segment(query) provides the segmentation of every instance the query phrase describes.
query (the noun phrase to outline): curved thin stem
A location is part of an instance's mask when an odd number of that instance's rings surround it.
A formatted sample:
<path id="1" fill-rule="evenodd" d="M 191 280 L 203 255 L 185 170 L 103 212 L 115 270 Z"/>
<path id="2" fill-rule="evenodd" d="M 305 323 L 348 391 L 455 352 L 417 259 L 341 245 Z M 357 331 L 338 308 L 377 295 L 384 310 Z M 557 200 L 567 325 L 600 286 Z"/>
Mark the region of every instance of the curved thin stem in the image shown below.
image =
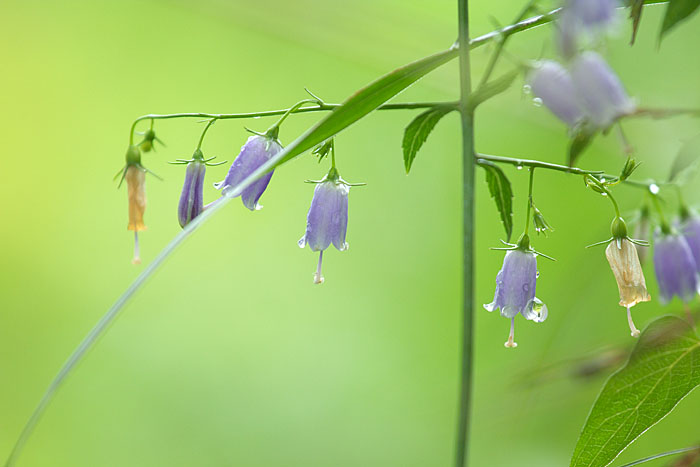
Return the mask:
<path id="1" fill-rule="evenodd" d="M 200 150 L 205 136 L 210 127 L 216 122 L 216 118 L 211 118 L 207 123 L 205 127 L 202 132 L 198 142 L 197 147 L 196 149 Z"/>
<path id="2" fill-rule="evenodd" d="M 689 447 L 670 451 L 664 452 L 628 463 L 619 467 L 631 467 L 657 459 L 673 455 L 679 454 L 696 450 L 700 450 L 700 446 L 692 446 L 694 447 Z"/>

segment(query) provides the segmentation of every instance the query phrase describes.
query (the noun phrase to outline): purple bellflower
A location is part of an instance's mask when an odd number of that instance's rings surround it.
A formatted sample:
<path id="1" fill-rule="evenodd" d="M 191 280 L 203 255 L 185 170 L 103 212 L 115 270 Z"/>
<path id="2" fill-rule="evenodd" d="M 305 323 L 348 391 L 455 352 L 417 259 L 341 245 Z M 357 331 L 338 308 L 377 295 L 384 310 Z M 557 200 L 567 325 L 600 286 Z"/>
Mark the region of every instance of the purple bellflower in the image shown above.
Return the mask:
<path id="1" fill-rule="evenodd" d="M 655 272 L 659 286 L 660 300 L 663 304 L 670 302 L 675 295 L 687 303 L 693 299 L 698 290 L 698 274 L 697 265 L 688 242 L 683 235 L 673 232 L 663 232 L 659 229 L 655 232 L 654 253 L 653 257 Z"/>
<path id="2" fill-rule="evenodd" d="M 201 151 L 198 151 L 200 158 L 196 157 L 197 153 L 196 151 L 195 156 L 187 165 L 185 179 L 181 195 L 178 206 L 178 218 L 180 226 L 183 228 L 203 211 L 203 185 L 206 169 L 206 164 L 201 158 Z"/>
<path id="3" fill-rule="evenodd" d="M 618 0 L 566 0 L 563 5 L 561 15 L 557 23 L 558 43 L 560 52 L 567 58 L 571 57 L 577 52 L 580 39 L 593 40 L 607 31 L 616 24 L 616 8 L 618 4 Z"/>
<path id="4" fill-rule="evenodd" d="M 698 268 L 698 272 L 700 273 L 700 218 L 696 215 L 688 213 L 680 224 L 680 230 L 688 245 Z"/>
<path id="5" fill-rule="evenodd" d="M 588 121 L 596 127 L 603 129 L 608 127 L 618 118 L 624 115 L 632 113 L 636 107 L 634 100 L 629 97 L 617 76 L 600 55 L 589 51 L 578 56 L 571 66 L 571 75 L 581 106 L 586 114 Z"/>
<path id="6" fill-rule="evenodd" d="M 317 183 L 307 218 L 307 224 L 305 233 L 298 243 L 299 247 L 304 248 L 307 244 L 313 252 L 320 251 L 317 270 L 314 276 L 314 283 L 319 284 L 324 281 L 321 271 L 323 251 L 333 244 L 340 252 L 345 250 L 349 247 L 345 240 L 348 220 L 348 197 L 350 185 L 341 179 L 336 169 L 333 167 L 325 178 Z"/>
<path id="7" fill-rule="evenodd" d="M 518 347 L 514 340 L 514 324 L 515 316 L 519 313 L 529 320 L 542 323 L 547 317 L 548 311 L 546 305 L 535 297 L 536 282 L 538 275 L 536 253 L 529 249 L 518 248 L 507 251 L 502 268 L 497 275 L 496 281 L 497 285 L 493 302 L 483 306 L 489 313 L 499 308 L 501 316 L 511 319 L 511 326 L 508 340 L 504 345 L 510 348 Z"/>
<path id="8" fill-rule="evenodd" d="M 577 98 L 573 81 L 568 71 L 561 65 L 555 61 L 547 60 L 538 63 L 529 78 L 529 84 L 534 95 L 557 117 L 571 127 L 575 126 L 585 116 Z"/>
<path id="9" fill-rule="evenodd" d="M 226 194 L 227 190 L 232 188 L 246 178 L 276 154 L 283 149 L 276 139 L 257 134 L 250 137 L 241 149 L 241 151 L 231 166 L 227 175 L 223 181 L 215 184 L 215 187 L 222 190 L 222 195 Z M 273 174 L 272 170 L 245 189 L 241 194 L 241 198 L 244 205 L 251 210 L 257 210 L 261 208 L 258 202 L 269 183 Z"/>

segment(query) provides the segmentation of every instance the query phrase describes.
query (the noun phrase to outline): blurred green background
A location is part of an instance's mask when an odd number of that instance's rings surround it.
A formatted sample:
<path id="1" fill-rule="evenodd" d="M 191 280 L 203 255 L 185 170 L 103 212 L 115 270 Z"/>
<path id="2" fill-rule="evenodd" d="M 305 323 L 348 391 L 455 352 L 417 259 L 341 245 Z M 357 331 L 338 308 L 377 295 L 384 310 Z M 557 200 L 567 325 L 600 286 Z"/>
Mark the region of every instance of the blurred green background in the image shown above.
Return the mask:
<path id="1" fill-rule="evenodd" d="M 346 180 L 368 184 L 351 192 L 348 252 L 329 250 L 324 262 L 325 284 L 311 284 L 317 256 L 298 247 L 313 189 L 302 180 L 320 178 L 327 169 L 307 154 L 278 170 L 261 201 L 265 209 L 251 214 L 236 200 L 184 245 L 148 283 L 59 392 L 20 459 L 20 466 L 448 466 L 452 460 L 457 401 L 460 336 L 460 140 L 457 114 L 444 118 L 422 150 L 409 177 L 403 173 L 401 131 L 417 111 L 373 113 L 337 138 L 338 166 Z M 303 98 L 305 85 L 330 102 L 338 102 L 385 71 L 449 46 L 456 39 L 456 2 L 444 0 L 340 0 L 63 1 L 4 0 L 0 6 L 0 124 L 2 128 L 0 318 L 0 456 L 4 458 L 46 386 L 74 347 L 141 270 L 131 265 L 132 236 L 126 230 L 126 190 L 117 190 L 111 178 L 123 163 L 130 123 L 139 114 L 187 111 L 234 112 L 284 108 Z M 541 260 L 537 295 L 549 305 L 550 319 L 539 325 L 518 318 L 515 351 L 503 348 L 509 321 L 479 307 L 491 301 L 503 254 L 488 249 L 498 245 L 503 231 L 481 173 L 477 172 L 476 361 L 471 461 L 474 466 L 566 466 L 580 429 L 608 370 L 593 379 L 570 379 L 574 359 L 606 348 L 632 345 L 624 313 L 602 248 L 587 250 L 583 246 L 607 238 L 612 214 L 608 201 L 584 188 L 580 178 L 538 170 L 534 198 L 557 232 L 533 244 L 559 261 Z M 628 47 L 628 24 L 603 50 L 629 90 L 644 106 L 700 106 L 699 17 L 676 29 L 657 49 L 656 36 L 664 8 L 645 9 L 637 45 Z M 566 145 L 566 128 L 522 93 L 522 82 L 478 110 L 477 151 L 563 162 Z M 148 179 L 147 231 L 142 234 L 142 256 L 146 263 L 179 231 L 175 209 L 185 170 L 166 161 L 191 155 L 202 125 L 183 120 L 157 123 L 156 130 L 169 146 L 144 156 L 144 164 L 166 180 Z M 681 143 L 698 133 L 698 122 L 681 118 L 665 121 L 634 120 L 624 126 L 643 163 L 637 177 L 664 176 Z M 617 462 L 697 443 L 700 393 L 691 393 L 675 411 L 631 446 Z M 262 132 L 273 120 L 223 121 L 212 128 L 202 149 L 231 162 L 247 137 L 243 125 Z M 455 99 L 457 95 L 457 69 L 451 62 L 403 93 L 395 101 Z M 471 11 L 472 31 L 478 34 L 510 21 L 522 6 L 509 0 L 474 0 Z M 624 161 L 615 134 L 597 140 L 579 165 L 617 173 Z M 507 48 L 512 57 L 553 56 L 551 26 L 518 35 Z M 522 229 L 527 172 L 506 168 L 516 194 L 516 230 Z M 678 302 L 664 309 L 655 301 L 633 308 L 639 327 L 661 314 L 682 310 Z M 305 114 L 291 118 L 282 129 L 281 140 L 288 143 L 319 117 Z M 633 188 L 614 190 L 630 216 L 643 196 Z M 218 197 L 210 182 L 222 180 L 228 168 L 209 168 L 205 198 Z M 491 50 L 486 47 L 473 53 L 474 72 L 482 70 Z M 655 298 L 652 264 L 646 264 L 647 281 Z M 697 202 L 697 188 L 687 188 L 686 197 Z"/>

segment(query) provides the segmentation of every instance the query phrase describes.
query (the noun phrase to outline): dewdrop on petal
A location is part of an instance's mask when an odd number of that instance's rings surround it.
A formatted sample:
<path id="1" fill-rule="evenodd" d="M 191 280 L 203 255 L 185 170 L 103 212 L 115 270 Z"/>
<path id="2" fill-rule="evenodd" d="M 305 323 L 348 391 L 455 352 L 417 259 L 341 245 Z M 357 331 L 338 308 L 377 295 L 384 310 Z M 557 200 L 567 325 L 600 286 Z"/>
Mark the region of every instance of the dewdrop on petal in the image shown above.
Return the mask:
<path id="1" fill-rule="evenodd" d="M 630 309 L 638 303 L 649 301 L 651 298 L 647 290 L 644 276 L 635 245 L 627 237 L 626 226 L 622 218 L 618 217 L 612 223 L 613 237 L 606 249 L 605 254 L 616 280 L 618 286 L 620 299 L 619 304 L 627 309 L 628 324 L 633 337 L 637 337 L 641 334 L 633 322 Z"/>
<path id="2" fill-rule="evenodd" d="M 215 184 L 216 189 L 222 189 L 222 196 L 226 196 L 229 189 L 241 182 L 280 151 L 282 147 L 275 138 L 256 134 L 250 137 L 241 149 L 239 154 L 232 164 L 227 175 L 223 181 Z M 270 171 L 243 190 L 240 196 L 244 205 L 251 210 L 258 210 L 262 207 L 257 203 L 269 184 L 274 171 Z"/>
<path id="3" fill-rule="evenodd" d="M 537 63 L 528 78 L 529 84 L 534 95 L 557 117 L 570 127 L 577 125 L 584 117 L 584 113 L 579 102 L 576 97 L 575 87 L 570 74 L 564 67 L 555 61 L 546 60 Z"/>
<path id="4" fill-rule="evenodd" d="M 522 314 L 525 318 L 539 323 L 544 321 L 547 317 L 548 311 L 546 305 L 535 296 L 536 283 L 538 275 L 536 253 L 529 248 L 529 240 L 526 239 L 524 243 L 521 239 L 517 248 L 507 251 L 501 269 L 497 275 L 496 281 L 497 285 L 493 302 L 484 305 L 485 309 L 490 312 L 500 308 L 500 315 L 511 320 L 510 333 L 508 339 L 504 345 L 509 348 L 518 347 L 514 339 L 514 322 L 517 314 Z"/>
<path id="5" fill-rule="evenodd" d="M 314 275 L 314 283 L 318 284 L 323 283 L 324 279 L 321 272 L 323 252 L 332 244 L 340 251 L 346 250 L 349 245 L 345 242 L 348 219 L 348 197 L 350 185 L 343 181 L 335 168 L 332 168 L 323 180 L 317 183 L 307 218 L 307 225 L 305 233 L 298 243 L 299 247 L 304 248 L 307 244 L 313 252 L 319 251 L 319 259 L 317 269 Z"/>

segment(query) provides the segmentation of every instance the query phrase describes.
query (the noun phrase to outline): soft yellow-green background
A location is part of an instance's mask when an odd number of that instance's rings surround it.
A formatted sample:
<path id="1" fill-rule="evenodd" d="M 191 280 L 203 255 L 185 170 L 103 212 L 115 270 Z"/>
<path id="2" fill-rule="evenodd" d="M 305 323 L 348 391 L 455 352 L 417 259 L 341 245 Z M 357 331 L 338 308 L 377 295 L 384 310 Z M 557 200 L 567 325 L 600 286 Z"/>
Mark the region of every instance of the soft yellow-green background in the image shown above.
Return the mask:
<path id="1" fill-rule="evenodd" d="M 313 189 L 301 181 L 320 178 L 327 168 L 306 155 L 278 170 L 262 199 L 263 211 L 250 213 L 236 200 L 190 239 L 143 288 L 58 394 L 20 459 L 20 466 L 445 466 L 452 460 L 458 383 L 460 320 L 460 140 L 457 114 L 442 121 L 418 156 L 412 175 L 404 175 L 400 146 L 402 131 L 416 111 L 375 113 L 337 138 L 338 164 L 345 178 L 368 186 L 352 189 L 347 253 L 327 252 L 323 287 L 311 284 L 317 256 L 297 247 Z M 305 85 L 329 101 L 339 101 L 380 74 L 451 44 L 456 36 L 456 2 L 444 0 L 360 0 L 44 1 L 6 0 L 0 3 L 0 211 L 3 221 L 0 240 L 0 457 L 5 456 L 44 389 L 73 348 L 140 271 L 130 264 L 132 238 L 126 230 L 126 194 L 110 180 L 123 161 L 131 120 L 144 113 L 188 111 L 233 112 L 281 108 L 303 98 Z M 611 212 L 608 201 L 583 188 L 580 178 L 538 171 L 534 199 L 557 230 L 549 239 L 536 238 L 535 247 L 559 259 L 556 263 L 541 260 L 538 294 L 549 306 L 550 318 L 541 325 L 517 319 L 517 351 L 504 350 L 508 321 L 479 307 L 491 300 L 502 253 L 487 249 L 498 244 L 503 232 L 480 171 L 477 175 L 476 358 L 471 460 L 474 466 L 566 466 L 579 431 L 603 379 L 569 380 L 570 363 L 544 382 L 527 379 L 544 367 L 607 347 L 632 344 L 603 250 L 582 248 L 607 236 Z M 679 28 L 657 49 L 655 39 L 663 10 L 655 6 L 645 11 L 638 44 L 629 49 L 627 24 L 604 51 L 630 92 L 647 106 L 700 106 L 699 17 Z M 520 83 L 479 110 L 476 125 L 478 151 L 564 161 L 566 128 L 522 94 Z M 191 154 L 202 125 L 183 120 L 157 123 L 156 130 L 169 146 L 144 156 L 144 163 L 166 180 L 148 179 L 147 231 L 142 236 L 143 259 L 148 263 L 177 232 L 176 205 L 184 170 L 164 162 Z M 633 121 L 625 127 L 644 164 L 637 176 L 664 176 L 681 141 L 698 133 L 698 122 L 680 118 L 668 122 Z M 696 443 L 700 394 L 694 393 L 624 453 L 618 462 Z M 242 126 L 264 131 L 272 120 L 224 121 L 213 127 L 203 147 L 205 154 L 232 160 L 247 136 Z M 456 66 L 450 63 L 402 94 L 397 100 L 448 100 L 457 97 Z M 471 15 L 475 35 L 511 20 L 521 5 L 509 0 L 473 0 Z M 508 52 L 524 59 L 552 55 L 550 26 L 515 37 Z M 624 162 L 615 135 L 597 140 L 580 164 L 616 172 Z M 516 231 L 522 227 L 527 173 L 507 167 L 516 195 Z M 282 142 L 289 142 L 319 117 L 307 115 L 291 118 L 281 131 Z M 655 301 L 633 309 L 640 327 L 663 312 L 681 310 L 678 302 L 663 310 Z M 632 213 L 642 195 L 632 188 L 615 190 L 626 212 Z M 482 70 L 490 49 L 480 49 L 473 56 L 475 72 Z M 208 183 L 223 179 L 227 167 L 210 168 Z M 647 276 L 653 296 L 657 289 L 648 263 Z M 698 190 L 688 187 L 687 196 L 695 201 Z M 218 196 L 207 182 L 206 198 Z"/>

